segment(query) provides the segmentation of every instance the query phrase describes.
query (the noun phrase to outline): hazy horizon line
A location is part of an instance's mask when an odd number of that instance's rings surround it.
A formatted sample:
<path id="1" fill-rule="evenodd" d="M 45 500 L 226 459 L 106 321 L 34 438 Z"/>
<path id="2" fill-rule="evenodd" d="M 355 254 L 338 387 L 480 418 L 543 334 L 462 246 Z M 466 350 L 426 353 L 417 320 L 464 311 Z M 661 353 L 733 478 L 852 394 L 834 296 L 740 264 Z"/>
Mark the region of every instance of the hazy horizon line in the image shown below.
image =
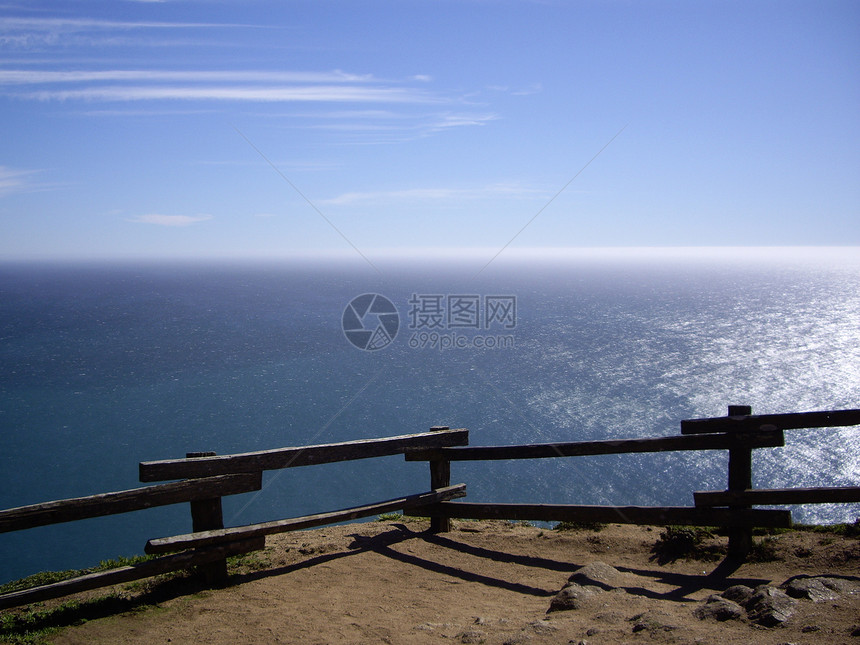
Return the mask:
<path id="1" fill-rule="evenodd" d="M 860 245 L 747 245 L 655 246 L 538 247 L 508 248 L 490 263 L 501 265 L 513 261 L 552 261 L 602 259 L 674 260 L 693 259 L 726 260 L 737 259 L 769 261 L 821 261 L 860 260 Z M 0 258 L 0 264 L 191 264 L 235 263 L 244 264 L 262 264 L 325 261 L 341 263 L 368 264 L 351 249 L 317 249 L 313 250 L 292 250 L 279 253 L 253 253 L 180 255 L 138 254 L 94 256 L 74 255 L 28 255 Z M 370 259 L 381 261 L 420 259 L 466 262 L 488 262 L 499 250 L 491 247 L 381 247 L 364 249 L 362 253 Z"/>

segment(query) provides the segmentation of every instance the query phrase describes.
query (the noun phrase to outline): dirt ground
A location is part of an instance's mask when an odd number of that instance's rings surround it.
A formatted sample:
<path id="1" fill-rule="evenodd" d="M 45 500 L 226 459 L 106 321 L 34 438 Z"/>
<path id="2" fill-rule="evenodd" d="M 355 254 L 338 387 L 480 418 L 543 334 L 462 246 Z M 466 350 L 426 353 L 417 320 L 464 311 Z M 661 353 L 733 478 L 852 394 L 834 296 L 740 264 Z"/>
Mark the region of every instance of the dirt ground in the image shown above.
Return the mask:
<path id="1" fill-rule="evenodd" d="M 825 601 L 798 600 L 794 615 L 781 627 L 764 628 L 745 618 L 721 622 L 696 618 L 693 612 L 708 596 L 734 585 L 780 584 L 793 576 L 832 574 L 860 581 L 860 540 L 794 531 L 771 538 L 778 560 L 728 567 L 719 561 L 681 560 L 661 563 L 652 551 L 662 528 L 614 525 L 595 531 L 557 531 L 503 522 L 455 522 L 452 532 L 436 535 L 427 534 L 427 521 L 405 519 L 359 523 L 269 537 L 266 550 L 241 558 L 226 589 L 204 590 L 187 580 L 121 587 L 118 609 L 51 635 L 53 644 L 114 643 L 192 643 L 413 644 L 468 643 L 508 644 L 701 643 L 774 645 L 792 643 L 860 643 L 860 592 Z M 551 600 L 578 568 L 593 562 L 605 562 L 624 574 L 622 587 L 593 595 L 577 609 L 547 613 Z"/>

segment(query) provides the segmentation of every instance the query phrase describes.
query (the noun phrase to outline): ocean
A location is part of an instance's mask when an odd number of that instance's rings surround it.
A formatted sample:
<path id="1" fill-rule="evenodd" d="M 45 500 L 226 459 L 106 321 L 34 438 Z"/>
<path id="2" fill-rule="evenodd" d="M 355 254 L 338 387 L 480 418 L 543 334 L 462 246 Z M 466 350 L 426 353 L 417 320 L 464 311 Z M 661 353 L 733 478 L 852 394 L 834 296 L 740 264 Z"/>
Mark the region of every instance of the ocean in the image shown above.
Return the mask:
<path id="1" fill-rule="evenodd" d="M 209 450 L 222 454 L 422 432 L 435 425 L 469 428 L 472 446 L 675 435 L 681 419 L 724 415 L 729 404 L 744 404 L 763 414 L 860 407 L 860 256 L 855 248 L 795 257 L 794 253 L 686 254 L 611 253 L 496 261 L 475 276 L 483 262 L 402 258 L 377 264 L 379 273 L 362 261 L 31 263 L 0 263 L 0 508 L 137 487 L 137 463 Z M 692 490 L 725 489 L 727 458 L 722 450 L 697 453 L 621 455 L 545 460 L 452 464 L 452 483 L 466 482 L 469 501 L 692 505 Z M 426 465 L 388 457 L 264 473 L 264 491 L 224 499 L 225 522 L 237 525 L 320 512 L 426 491 L 430 482 Z M 0 583 L 42 570 L 89 567 L 106 558 L 141 553 L 146 539 L 190 531 L 187 504 L 0 534 Z M 860 485 L 860 427 L 786 432 L 786 447 L 754 452 L 755 487 Z M 793 507 L 794 521 L 825 523 L 855 521 L 860 504 Z"/>

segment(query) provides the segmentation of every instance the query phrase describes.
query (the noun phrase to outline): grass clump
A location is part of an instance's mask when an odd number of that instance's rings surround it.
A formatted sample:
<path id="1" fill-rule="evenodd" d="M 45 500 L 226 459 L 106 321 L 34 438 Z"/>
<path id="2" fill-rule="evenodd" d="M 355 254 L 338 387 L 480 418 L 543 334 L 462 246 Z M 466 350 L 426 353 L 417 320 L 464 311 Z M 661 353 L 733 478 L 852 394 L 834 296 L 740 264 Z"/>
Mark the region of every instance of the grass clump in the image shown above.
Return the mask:
<path id="1" fill-rule="evenodd" d="M 127 597 L 121 592 L 111 591 L 101 596 L 84 601 L 70 600 L 47 609 L 41 601 L 0 614 L 0 643 L 9 643 L 13 645 L 40 645 L 49 642 L 51 636 L 63 628 L 84 623 L 90 620 L 126 611 L 143 611 L 152 607 L 144 601 Z M 0 585 L 0 594 L 21 591 L 94 573 L 142 563 L 157 556 L 138 555 L 129 557 L 121 556 L 114 559 L 104 560 L 94 567 L 59 571 L 44 571 Z M 149 591 L 153 584 L 175 578 L 180 578 L 185 574 L 179 571 L 159 575 L 155 578 L 128 583 L 122 588 L 129 591 Z"/>
<path id="2" fill-rule="evenodd" d="M 607 525 L 599 522 L 575 521 L 561 521 L 553 527 L 553 530 L 558 531 L 590 531 L 599 532 L 604 529 Z"/>
<path id="3" fill-rule="evenodd" d="M 377 517 L 377 521 L 382 522 L 397 521 L 403 519 L 403 514 L 396 512 L 390 512 L 381 514 Z"/>
<path id="4" fill-rule="evenodd" d="M 258 571 L 268 569 L 272 567 L 272 563 L 265 551 L 257 552 L 236 555 L 227 557 L 228 571 L 231 574 L 235 574 L 253 571 Z"/>
<path id="5" fill-rule="evenodd" d="M 771 562 L 783 559 L 779 555 L 776 548 L 777 543 L 777 539 L 772 537 L 765 537 L 764 539 L 753 543 L 746 559 L 750 562 Z"/>
<path id="6" fill-rule="evenodd" d="M 860 538 L 860 518 L 857 518 L 854 523 L 846 523 L 827 525 L 810 525 L 796 524 L 793 528 L 794 530 L 825 534 L 851 538 Z"/>
<path id="7" fill-rule="evenodd" d="M 680 559 L 713 560 L 718 559 L 725 551 L 724 547 L 717 545 L 704 545 L 705 540 L 713 538 L 714 534 L 711 530 L 701 527 L 679 526 L 667 526 L 663 531 L 652 549 L 658 562 L 662 564 Z"/>
<path id="8" fill-rule="evenodd" d="M 128 602 L 115 593 L 83 602 L 69 601 L 49 609 L 39 607 L 18 613 L 8 613 L 0 616 L 0 642 L 16 645 L 38 645 L 49 642 L 48 638 L 66 626 L 82 624 L 92 619 L 128 609 Z"/>
<path id="9" fill-rule="evenodd" d="M 156 557 L 151 555 L 137 555 L 128 557 L 120 556 L 115 559 L 104 560 L 94 567 L 82 569 L 74 569 L 59 571 L 44 571 L 0 585 L 0 594 L 10 593 L 66 580 L 89 574 L 141 563 Z"/>

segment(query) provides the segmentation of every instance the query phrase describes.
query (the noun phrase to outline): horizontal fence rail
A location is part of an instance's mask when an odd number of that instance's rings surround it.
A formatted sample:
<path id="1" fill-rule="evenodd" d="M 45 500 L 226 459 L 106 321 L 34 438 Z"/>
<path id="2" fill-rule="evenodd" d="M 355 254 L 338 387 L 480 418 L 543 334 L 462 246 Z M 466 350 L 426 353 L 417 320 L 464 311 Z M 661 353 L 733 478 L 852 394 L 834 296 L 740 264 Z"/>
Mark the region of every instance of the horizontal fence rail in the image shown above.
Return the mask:
<path id="1" fill-rule="evenodd" d="M 404 454 L 407 461 L 444 460 L 448 461 L 505 460 L 547 458 L 635 453 L 728 449 L 740 445 L 751 448 L 784 446 L 784 437 L 782 431 L 770 431 L 742 437 L 734 437 L 727 435 L 675 436 L 654 438 L 611 440 L 496 446 L 475 446 L 409 450 Z"/>
<path id="2" fill-rule="evenodd" d="M 220 545 L 200 551 L 187 551 L 131 565 L 85 575 L 58 582 L 0 595 L 0 609 L 46 600 L 93 589 L 124 583 L 222 560 L 229 556 L 247 553 L 264 548 L 264 537 Z"/>
<path id="3" fill-rule="evenodd" d="M 292 447 L 230 455 L 141 462 L 139 466 L 140 481 L 159 481 L 242 472 L 250 472 L 320 464 L 401 454 L 411 448 L 436 447 L 468 444 L 468 429 L 446 429 L 435 431 L 377 439 L 370 439 L 301 447 Z"/>
<path id="4" fill-rule="evenodd" d="M 132 565 L 83 575 L 64 581 L 0 595 L 0 609 L 149 577 L 194 566 L 208 584 L 225 582 L 227 578 L 226 557 L 264 549 L 266 535 L 344 521 L 395 510 L 415 508 L 465 496 L 465 484 L 433 487 L 429 492 L 332 512 L 241 527 L 224 529 L 221 502 L 222 496 L 261 490 L 263 470 L 401 454 L 408 449 L 449 447 L 468 444 L 468 430 L 436 426 L 429 432 L 312 446 L 287 448 L 218 457 L 214 452 L 187 453 L 185 458 L 139 463 L 140 481 L 182 480 L 133 489 L 42 503 L 0 511 L 0 533 L 178 503 L 190 503 L 193 533 L 148 541 L 145 550 L 152 553 L 180 552 Z"/>
<path id="5" fill-rule="evenodd" d="M 468 446 L 469 430 L 437 426 L 425 433 L 224 455 L 212 453 L 188 453 L 185 458 L 140 462 L 139 475 L 141 482 L 182 480 L 135 489 L 43 503 L 0 511 L 0 533 L 183 502 L 190 502 L 192 533 L 148 540 L 144 550 L 150 554 L 170 553 L 136 565 L 86 575 L 40 587 L 0 595 L 0 609 L 143 578 L 194 566 L 211 583 L 227 580 L 226 556 L 264 549 L 266 535 L 346 521 L 397 510 L 409 515 L 431 517 L 431 532 L 449 531 L 451 518 L 717 526 L 729 527 L 729 556 L 746 556 L 751 546 L 752 527 L 790 527 L 791 511 L 751 508 L 756 505 L 860 502 L 860 486 L 781 489 L 752 489 L 752 450 L 785 446 L 783 430 L 860 425 L 860 409 L 752 416 L 749 406 L 730 406 L 727 417 L 683 420 L 679 436 L 633 439 L 546 443 L 506 446 Z M 453 502 L 466 495 L 465 484 L 451 485 L 451 462 L 556 458 L 635 453 L 728 450 L 728 479 L 726 491 L 694 491 L 694 507 L 601 506 L 568 504 L 526 504 Z M 324 513 L 230 528 L 223 527 L 221 496 L 261 490 L 263 471 L 394 455 L 403 454 L 406 461 L 427 461 L 430 472 L 430 491 Z"/>
<path id="6" fill-rule="evenodd" d="M 697 507 L 712 507 L 742 505 L 789 505 L 831 503 L 847 503 L 860 502 L 860 487 L 854 486 L 844 487 L 792 488 L 788 489 L 751 489 L 735 491 L 700 491 L 694 492 L 694 499 Z"/>
<path id="7" fill-rule="evenodd" d="M 406 461 L 428 461 L 431 473 L 431 485 L 449 482 L 451 462 L 470 461 L 532 459 L 632 453 L 723 449 L 728 451 L 728 485 L 726 491 L 701 491 L 694 493 L 694 507 L 595 506 L 566 504 L 536 504 L 441 502 L 421 509 L 421 515 L 430 516 L 434 532 L 450 530 L 450 518 L 654 524 L 658 525 L 675 524 L 729 527 L 729 556 L 744 558 L 752 547 L 752 527 L 787 527 L 791 525 L 791 514 L 789 510 L 752 509 L 752 505 L 778 505 L 860 501 L 860 487 L 843 487 L 752 490 L 752 451 L 756 448 L 784 447 L 784 430 L 793 429 L 859 425 L 860 410 L 823 411 L 770 415 L 753 415 L 750 406 L 730 406 L 727 417 L 683 420 L 681 436 L 638 439 L 565 442 L 519 445 L 450 447 L 410 450 L 405 453 Z"/>
<path id="8" fill-rule="evenodd" d="M 465 496 L 466 492 L 466 484 L 458 484 L 426 493 L 402 497 L 382 502 L 325 513 L 255 524 L 246 526 L 199 532 L 184 535 L 148 540 L 144 551 L 149 554 L 163 553 L 192 547 L 196 548 L 213 544 L 298 530 L 366 517 L 397 510 L 407 510 Z"/>
<path id="9" fill-rule="evenodd" d="M 101 516 L 125 513 L 154 507 L 260 490 L 262 483 L 261 473 L 243 473 L 234 475 L 223 475 L 193 480 L 188 480 L 90 496 L 48 502 L 0 511 L 0 532 L 13 531 Z"/>
<path id="10" fill-rule="evenodd" d="M 736 432 L 755 432 L 766 426 L 781 430 L 818 428 L 860 425 L 860 409 L 850 409 L 846 410 L 762 415 L 733 415 L 722 417 L 681 420 L 681 433 L 685 435 L 694 434 Z"/>
<path id="11" fill-rule="evenodd" d="M 786 510 L 750 510 L 737 511 L 726 509 L 701 509 L 693 507 L 663 507 L 543 504 L 442 502 L 419 510 L 422 516 L 454 518 L 525 520 L 571 522 L 588 522 L 657 525 L 686 525 L 735 527 L 751 525 L 763 527 L 791 527 L 791 513 Z"/>

